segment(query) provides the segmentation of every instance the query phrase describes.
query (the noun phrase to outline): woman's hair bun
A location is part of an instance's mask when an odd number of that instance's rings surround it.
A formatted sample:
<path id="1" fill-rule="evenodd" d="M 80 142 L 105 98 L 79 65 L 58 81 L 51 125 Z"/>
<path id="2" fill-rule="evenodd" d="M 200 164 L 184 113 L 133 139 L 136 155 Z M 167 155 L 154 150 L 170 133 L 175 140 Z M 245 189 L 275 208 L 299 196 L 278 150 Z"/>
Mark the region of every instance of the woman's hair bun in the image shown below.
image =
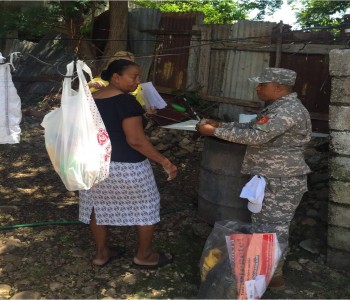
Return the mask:
<path id="1" fill-rule="evenodd" d="M 125 59 L 118 59 L 113 61 L 108 65 L 107 69 L 101 72 L 101 78 L 104 80 L 109 81 L 114 73 L 121 75 L 122 75 L 125 69 L 131 66 L 138 66 L 135 62 Z"/>
<path id="2" fill-rule="evenodd" d="M 101 79 L 106 80 L 104 81 L 109 81 L 110 77 L 110 75 L 108 71 L 109 70 L 103 70 L 101 73 Z"/>

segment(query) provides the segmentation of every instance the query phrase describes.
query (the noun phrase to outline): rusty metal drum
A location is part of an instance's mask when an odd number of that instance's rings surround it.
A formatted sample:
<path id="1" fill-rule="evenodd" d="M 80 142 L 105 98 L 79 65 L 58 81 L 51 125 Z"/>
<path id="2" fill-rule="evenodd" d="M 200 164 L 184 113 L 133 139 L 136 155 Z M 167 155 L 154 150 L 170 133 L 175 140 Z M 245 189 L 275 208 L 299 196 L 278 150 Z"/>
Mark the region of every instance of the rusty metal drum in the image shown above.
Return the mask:
<path id="1" fill-rule="evenodd" d="M 217 221 L 222 220 L 228 220 L 250 222 L 250 212 L 247 208 L 247 199 L 243 199 L 239 197 L 241 191 L 243 187 L 249 180 L 249 176 L 240 174 L 240 172 L 246 148 L 246 145 L 229 142 L 211 137 L 205 137 L 204 146 L 201 159 L 200 166 L 198 194 L 198 216 L 209 224 L 213 224 Z"/>

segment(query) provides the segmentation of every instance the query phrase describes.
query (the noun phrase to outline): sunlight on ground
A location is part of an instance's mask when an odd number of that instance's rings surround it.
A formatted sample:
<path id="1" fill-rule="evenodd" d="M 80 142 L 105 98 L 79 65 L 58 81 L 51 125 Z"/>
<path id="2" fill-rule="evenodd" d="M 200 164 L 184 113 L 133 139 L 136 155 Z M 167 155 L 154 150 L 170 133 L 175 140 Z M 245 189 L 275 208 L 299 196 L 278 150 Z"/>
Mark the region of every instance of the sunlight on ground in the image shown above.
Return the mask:
<path id="1" fill-rule="evenodd" d="M 31 194 L 38 190 L 38 187 L 35 187 L 31 188 L 16 188 L 16 190 L 22 193 L 27 194 Z"/>
<path id="2" fill-rule="evenodd" d="M 40 166 L 42 167 L 34 168 L 29 168 L 31 167 L 26 168 L 26 173 L 18 172 L 17 171 L 15 172 L 8 173 L 8 177 L 11 178 L 25 178 L 40 175 L 40 174 L 48 171 L 48 167 L 44 166 Z M 19 167 L 26 164 L 26 162 L 24 161 L 22 162 L 17 162 L 12 164 L 16 167 Z"/>

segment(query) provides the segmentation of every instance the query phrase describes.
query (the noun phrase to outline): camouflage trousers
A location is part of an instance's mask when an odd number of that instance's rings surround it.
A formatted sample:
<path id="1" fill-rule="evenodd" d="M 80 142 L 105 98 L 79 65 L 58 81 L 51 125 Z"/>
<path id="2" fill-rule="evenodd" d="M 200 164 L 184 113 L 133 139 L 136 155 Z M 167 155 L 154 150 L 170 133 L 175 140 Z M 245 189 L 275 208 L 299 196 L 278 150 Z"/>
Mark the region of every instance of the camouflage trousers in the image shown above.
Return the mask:
<path id="1" fill-rule="evenodd" d="M 263 202 L 262 209 L 259 213 L 252 213 L 252 223 L 255 232 L 276 232 L 282 252 L 282 257 L 286 256 L 288 247 L 289 231 L 290 224 L 303 195 L 307 190 L 307 175 L 300 175 L 302 176 L 288 177 L 274 177 L 266 178 L 266 183 L 265 194 Z"/>

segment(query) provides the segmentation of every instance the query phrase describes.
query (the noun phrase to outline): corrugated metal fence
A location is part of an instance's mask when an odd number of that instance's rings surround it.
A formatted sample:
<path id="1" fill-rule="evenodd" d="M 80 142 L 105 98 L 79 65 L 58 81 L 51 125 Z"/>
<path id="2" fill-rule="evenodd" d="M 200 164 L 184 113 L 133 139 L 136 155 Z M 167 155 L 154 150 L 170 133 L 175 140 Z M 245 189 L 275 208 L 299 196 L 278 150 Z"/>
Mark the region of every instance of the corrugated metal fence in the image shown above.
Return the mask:
<path id="1" fill-rule="evenodd" d="M 257 98 L 253 84 L 248 81 L 249 76 L 258 75 L 266 66 L 279 66 L 295 70 L 298 74 L 295 90 L 311 114 L 314 131 L 328 132 L 328 111 L 331 89 L 331 83 L 329 73 L 329 50 L 337 48 L 344 48 L 348 45 L 331 45 L 328 41 L 333 41 L 331 32 L 293 32 L 282 24 L 242 20 L 232 25 L 203 25 L 203 15 L 199 13 L 162 13 L 158 10 L 139 8 L 130 11 L 129 26 L 129 50 L 135 54 L 142 70 L 142 82 L 152 81 L 160 92 L 171 94 L 175 90 L 185 90 L 198 91 L 202 99 L 219 103 L 218 117 L 227 120 L 237 120 L 239 113 L 254 113 L 262 107 L 263 103 Z M 41 81 L 30 72 L 32 80 Z M 19 70 L 15 76 L 22 76 Z M 27 68 L 22 67 L 24 73 Z M 47 85 L 53 85 L 50 81 Z M 32 49 L 33 54 L 37 53 Z M 9 51 L 8 47 L 3 47 Z"/>
<path id="2" fill-rule="evenodd" d="M 152 32 L 156 35 L 156 43 L 152 65 L 148 77 L 161 92 L 177 89 L 197 90 L 204 99 L 220 103 L 218 117 L 228 120 L 237 120 L 239 113 L 254 113 L 264 105 L 257 97 L 255 93 L 255 85 L 247 81 L 249 77 L 259 74 L 267 66 L 279 66 L 295 70 L 298 74 L 295 90 L 304 104 L 311 113 L 314 131 L 328 132 L 328 110 L 331 86 L 328 68 L 328 54 L 331 49 L 345 47 L 341 45 L 329 45 L 318 37 L 324 37 L 324 32 L 318 33 L 302 33 L 294 34 L 290 30 L 286 32 L 286 26 L 272 22 L 240 21 L 232 25 L 202 25 L 201 15 L 197 13 L 162 14 L 158 30 Z"/>

